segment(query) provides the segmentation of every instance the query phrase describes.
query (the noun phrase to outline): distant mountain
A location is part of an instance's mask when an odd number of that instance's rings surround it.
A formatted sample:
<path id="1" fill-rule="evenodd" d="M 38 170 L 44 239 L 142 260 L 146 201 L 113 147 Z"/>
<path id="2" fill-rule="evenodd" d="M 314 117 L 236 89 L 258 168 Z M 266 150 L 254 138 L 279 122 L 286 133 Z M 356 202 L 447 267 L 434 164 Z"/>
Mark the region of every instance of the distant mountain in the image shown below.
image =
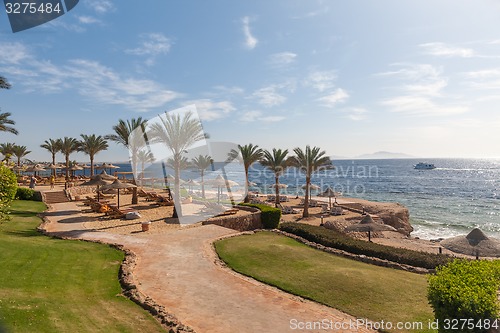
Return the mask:
<path id="1" fill-rule="evenodd" d="M 402 153 L 396 153 L 383 151 L 379 151 L 371 154 L 366 154 L 360 155 L 355 157 L 355 159 L 394 159 L 411 158 L 415 158 L 415 156 L 410 155 Z"/>

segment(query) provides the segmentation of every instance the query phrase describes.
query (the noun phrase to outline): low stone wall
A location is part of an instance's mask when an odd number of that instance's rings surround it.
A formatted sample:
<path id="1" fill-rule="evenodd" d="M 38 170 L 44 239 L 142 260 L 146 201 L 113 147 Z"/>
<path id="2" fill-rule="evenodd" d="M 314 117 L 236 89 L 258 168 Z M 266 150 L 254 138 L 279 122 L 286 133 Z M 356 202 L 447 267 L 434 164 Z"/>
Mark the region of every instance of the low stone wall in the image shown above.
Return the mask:
<path id="1" fill-rule="evenodd" d="M 240 206 L 235 207 L 236 209 L 247 211 L 252 213 L 244 216 L 226 216 L 214 217 L 202 222 L 203 225 L 213 224 L 224 227 L 240 231 L 247 231 L 259 229 L 263 228 L 260 211 L 259 209 L 252 207 Z"/>
<path id="2" fill-rule="evenodd" d="M 74 187 L 70 187 L 65 190 L 65 192 L 67 196 L 71 201 L 75 201 L 77 197 L 81 197 L 79 198 L 82 199 L 86 196 L 89 195 L 94 195 L 96 192 L 96 187 L 94 186 L 76 186 Z"/>

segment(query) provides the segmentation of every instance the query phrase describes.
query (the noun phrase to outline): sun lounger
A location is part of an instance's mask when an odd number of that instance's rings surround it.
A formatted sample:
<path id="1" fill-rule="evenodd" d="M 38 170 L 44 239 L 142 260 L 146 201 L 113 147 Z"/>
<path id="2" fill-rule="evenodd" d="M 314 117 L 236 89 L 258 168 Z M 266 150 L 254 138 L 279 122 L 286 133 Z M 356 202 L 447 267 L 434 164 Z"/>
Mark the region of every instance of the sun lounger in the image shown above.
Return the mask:
<path id="1" fill-rule="evenodd" d="M 297 214 L 300 212 L 294 209 L 290 206 L 282 206 L 280 205 L 282 209 L 282 213 L 285 214 Z"/>
<path id="2" fill-rule="evenodd" d="M 108 205 L 109 209 L 106 213 L 109 217 L 110 218 L 121 218 L 125 217 L 126 214 L 130 212 L 136 211 L 135 209 L 131 208 L 117 208 L 119 207 L 112 205 Z"/>
<path id="3" fill-rule="evenodd" d="M 344 212 L 343 211 L 342 207 L 338 206 L 333 206 L 330 212 L 330 214 L 336 216 L 343 215 Z"/>

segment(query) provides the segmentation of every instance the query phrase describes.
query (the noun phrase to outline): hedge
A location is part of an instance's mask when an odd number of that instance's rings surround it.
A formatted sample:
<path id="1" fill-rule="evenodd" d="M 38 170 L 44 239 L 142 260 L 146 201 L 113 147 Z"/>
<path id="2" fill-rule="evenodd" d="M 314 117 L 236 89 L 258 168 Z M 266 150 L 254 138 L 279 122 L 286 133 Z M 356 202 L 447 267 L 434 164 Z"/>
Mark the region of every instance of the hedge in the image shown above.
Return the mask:
<path id="1" fill-rule="evenodd" d="M 16 199 L 21 200 L 33 200 L 34 195 L 35 191 L 29 188 L 19 187 L 18 186 L 17 191 L 15 197 Z"/>
<path id="2" fill-rule="evenodd" d="M 364 255 L 377 258 L 408 265 L 430 269 L 434 269 L 451 261 L 449 256 L 442 254 L 437 254 L 392 247 L 355 239 L 349 237 L 339 232 L 322 227 L 299 223 L 292 223 L 288 222 L 280 224 L 280 230 L 291 233 L 316 243 L 329 247 L 341 250 L 358 255 Z"/>
<path id="3" fill-rule="evenodd" d="M 499 318 L 499 304 L 496 292 L 500 289 L 500 261 L 477 261 L 457 259 L 444 266 L 440 267 L 435 274 L 429 277 L 428 294 L 428 301 L 434 309 L 435 317 L 440 324 L 439 332 L 487 332 L 494 320 Z M 452 323 L 457 323 L 458 327 L 452 327 Z M 497 320 L 496 325 L 500 325 Z"/>
<path id="4" fill-rule="evenodd" d="M 273 207 L 262 204 L 239 203 L 240 205 L 257 208 L 261 211 L 261 220 L 263 225 L 265 229 L 273 229 L 278 227 L 281 216 L 281 210 Z"/>

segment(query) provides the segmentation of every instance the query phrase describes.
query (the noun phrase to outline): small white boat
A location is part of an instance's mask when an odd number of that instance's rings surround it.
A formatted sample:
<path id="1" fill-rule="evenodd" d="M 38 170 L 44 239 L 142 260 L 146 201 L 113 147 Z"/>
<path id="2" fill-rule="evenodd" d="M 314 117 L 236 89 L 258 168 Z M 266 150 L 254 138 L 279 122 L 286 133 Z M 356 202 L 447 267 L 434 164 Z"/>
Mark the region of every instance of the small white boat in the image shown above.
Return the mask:
<path id="1" fill-rule="evenodd" d="M 414 169 L 421 170 L 431 170 L 436 168 L 434 164 L 429 163 L 425 163 L 421 162 L 414 166 Z"/>

